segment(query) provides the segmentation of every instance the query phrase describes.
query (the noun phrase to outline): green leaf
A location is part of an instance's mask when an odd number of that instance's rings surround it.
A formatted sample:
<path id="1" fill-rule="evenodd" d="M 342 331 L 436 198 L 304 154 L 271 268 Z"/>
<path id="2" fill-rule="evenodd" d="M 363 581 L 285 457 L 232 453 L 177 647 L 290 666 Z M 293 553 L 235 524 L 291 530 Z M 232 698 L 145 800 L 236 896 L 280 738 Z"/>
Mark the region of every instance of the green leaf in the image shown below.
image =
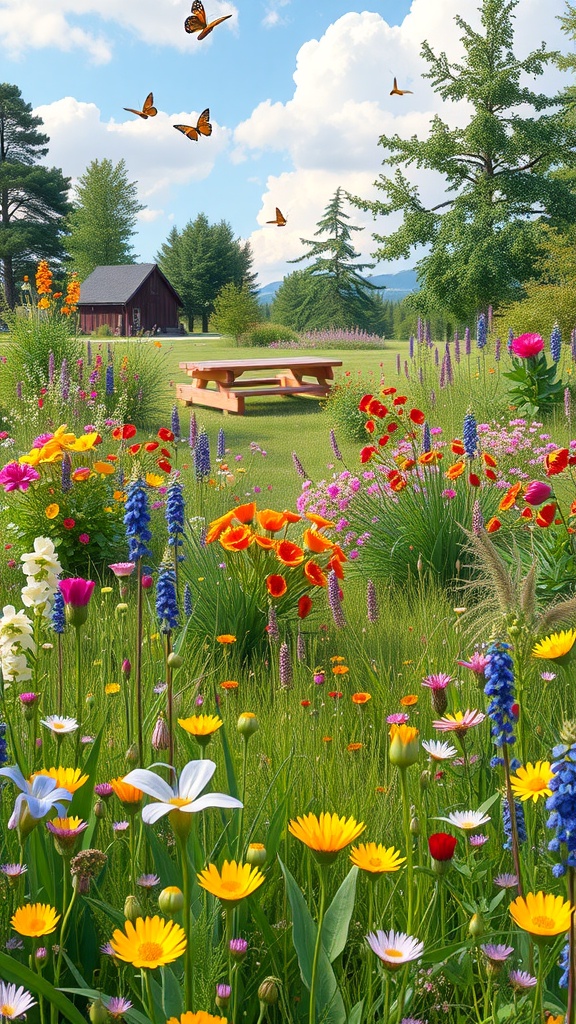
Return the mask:
<path id="1" fill-rule="evenodd" d="M 354 909 L 358 868 L 353 866 L 342 883 L 325 915 L 322 933 L 322 943 L 331 964 L 343 952 L 347 939 L 351 917 Z"/>
<path id="2" fill-rule="evenodd" d="M 310 989 L 314 951 L 316 939 L 317 927 L 311 916 L 301 891 L 287 867 L 278 859 L 284 877 L 293 920 L 293 941 L 296 951 L 302 979 L 307 988 Z M 333 971 L 323 946 L 319 952 L 316 982 L 316 1008 L 318 1019 L 323 1024 L 345 1024 L 346 1014 L 342 997 Z"/>
<path id="3" fill-rule="evenodd" d="M 361 1024 L 363 1010 L 364 1004 L 364 999 L 362 999 L 352 1008 L 349 1015 L 347 1019 L 347 1024 Z"/>
<path id="4" fill-rule="evenodd" d="M 163 1014 L 166 1019 L 173 1017 L 179 1018 L 183 1010 L 182 999 L 182 986 L 169 967 L 161 967 L 162 985 L 162 1010 Z"/>
<path id="5" fill-rule="evenodd" d="M 62 990 L 57 989 L 52 985 L 41 975 L 15 960 L 5 953 L 0 952 L 0 973 L 5 981 L 23 984 L 32 994 L 42 996 L 51 1006 L 55 1006 L 62 1017 L 73 1024 L 86 1024 L 85 1018 L 67 997 Z"/>

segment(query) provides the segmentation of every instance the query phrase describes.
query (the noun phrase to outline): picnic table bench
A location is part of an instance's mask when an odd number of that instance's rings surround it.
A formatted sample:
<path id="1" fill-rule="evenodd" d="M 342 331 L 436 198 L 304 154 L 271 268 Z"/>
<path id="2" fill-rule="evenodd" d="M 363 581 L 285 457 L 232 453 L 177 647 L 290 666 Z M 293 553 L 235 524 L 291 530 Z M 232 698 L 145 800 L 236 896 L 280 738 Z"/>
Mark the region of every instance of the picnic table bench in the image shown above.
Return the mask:
<path id="1" fill-rule="evenodd" d="M 192 379 L 192 383 L 177 384 L 176 397 L 187 405 L 199 404 L 243 415 L 245 408 L 245 398 L 254 396 L 301 395 L 326 396 L 329 392 L 334 376 L 334 368 L 342 365 L 342 361 L 318 357 L 301 357 L 287 354 L 283 357 L 251 359 L 180 362 L 179 367 Z M 243 379 L 243 373 L 259 373 L 264 372 L 279 371 L 275 376 L 251 376 Z M 306 382 L 303 377 L 314 378 Z M 215 389 L 208 387 L 215 383 Z"/>

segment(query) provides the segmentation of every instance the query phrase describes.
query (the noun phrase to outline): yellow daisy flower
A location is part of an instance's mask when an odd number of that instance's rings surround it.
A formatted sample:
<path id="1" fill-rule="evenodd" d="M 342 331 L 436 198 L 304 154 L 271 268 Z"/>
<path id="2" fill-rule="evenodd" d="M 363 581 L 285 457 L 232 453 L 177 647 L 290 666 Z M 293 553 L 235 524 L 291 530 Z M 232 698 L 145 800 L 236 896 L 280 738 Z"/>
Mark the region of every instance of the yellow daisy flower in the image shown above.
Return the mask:
<path id="1" fill-rule="evenodd" d="M 47 519 L 51 520 L 57 517 L 60 511 L 60 506 L 56 503 L 52 503 L 47 506 L 45 510 L 45 514 Z"/>
<path id="2" fill-rule="evenodd" d="M 154 916 L 144 918 L 140 917 L 133 923 L 127 919 L 123 930 L 116 929 L 110 941 L 115 956 L 124 962 L 131 963 L 134 967 L 152 969 L 172 963 L 185 952 L 187 942 L 185 933 L 182 927 L 173 921 Z"/>
<path id="3" fill-rule="evenodd" d="M 374 876 L 389 872 L 394 872 L 400 869 L 401 864 L 405 862 L 406 858 L 401 856 L 399 852 L 392 847 L 386 848 L 381 844 L 371 842 L 353 847 L 350 854 L 350 859 L 352 863 L 362 870 Z"/>
<path id="4" fill-rule="evenodd" d="M 199 885 L 216 897 L 227 907 L 232 907 L 255 891 L 265 880 L 265 876 L 256 867 L 246 864 L 225 861 L 220 872 L 213 863 L 197 875 Z"/>
<path id="5" fill-rule="evenodd" d="M 532 650 L 532 656 L 538 658 L 553 660 L 559 660 L 565 658 L 571 652 L 576 639 L 576 629 L 564 630 L 558 633 L 554 633 L 535 644 Z"/>
<path id="6" fill-rule="evenodd" d="M 514 795 L 524 801 L 531 799 L 536 803 L 541 798 L 553 795 L 549 784 L 554 775 L 549 761 L 539 761 L 534 764 L 528 763 L 518 769 L 516 775 L 512 776 L 510 781 Z"/>
<path id="7" fill-rule="evenodd" d="M 196 741 L 202 746 L 206 746 L 210 741 L 215 732 L 222 727 L 223 722 L 217 715 L 200 714 L 184 719 L 178 719 L 178 724 L 197 740 Z"/>
<path id="8" fill-rule="evenodd" d="M 190 1011 L 181 1014 L 179 1018 L 173 1017 L 168 1020 L 166 1024 L 227 1024 L 227 1019 L 218 1015 L 216 1016 L 206 1011 L 201 1010 L 196 1012 Z"/>
<path id="9" fill-rule="evenodd" d="M 54 932 L 61 917 L 54 908 L 47 904 L 36 903 L 25 905 L 17 909 L 11 919 L 11 925 L 21 936 L 40 937 Z"/>
<path id="10" fill-rule="evenodd" d="M 48 769 L 42 769 L 32 774 L 31 780 L 39 775 L 46 776 L 54 779 L 57 784 L 57 788 L 62 788 L 73 794 L 88 781 L 89 775 L 83 774 L 80 768 L 64 767 L 59 766 Z"/>
<path id="11" fill-rule="evenodd" d="M 119 683 L 109 683 L 105 685 L 104 690 L 105 694 L 110 695 L 119 693 L 121 688 Z"/>
<path id="12" fill-rule="evenodd" d="M 357 823 L 354 818 L 346 818 L 333 814 L 322 812 L 319 817 L 311 813 L 289 822 L 288 831 L 310 848 L 320 861 L 326 863 L 334 860 L 338 853 L 357 838 L 365 828 L 364 823 Z"/>
<path id="13" fill-rule="evenodd" d="M 569 930 L 573 908 L 569 902 L 564 900 L 562 896 L 539 893 L 528 893 L 525 898 L 518 896 L 510 905 L 509 910 L 512 917 L 517 926 L 535 937 L 553 937 Z"/>

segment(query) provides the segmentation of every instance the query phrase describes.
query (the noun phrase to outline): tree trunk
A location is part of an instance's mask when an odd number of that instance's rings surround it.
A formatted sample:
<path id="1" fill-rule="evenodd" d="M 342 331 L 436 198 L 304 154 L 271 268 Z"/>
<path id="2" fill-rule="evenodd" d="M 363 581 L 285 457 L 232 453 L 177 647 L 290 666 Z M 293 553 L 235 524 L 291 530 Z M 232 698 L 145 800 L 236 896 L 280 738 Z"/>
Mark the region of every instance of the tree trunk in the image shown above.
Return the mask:
<path id="1" fill-rule="evenodd" d="M 2 277 L 5 300 L 9 308 L 13 310 L 16 304 L 16 295 L 13 277 L 13 268 L 12 257 L 4 257 L 0 262 L 2 269 Z"/>
<path id="2" fill-rule="evenodd" d="M 207 312 L 202 311 L 202 333 L 208 333 L 208 316 Z"/>

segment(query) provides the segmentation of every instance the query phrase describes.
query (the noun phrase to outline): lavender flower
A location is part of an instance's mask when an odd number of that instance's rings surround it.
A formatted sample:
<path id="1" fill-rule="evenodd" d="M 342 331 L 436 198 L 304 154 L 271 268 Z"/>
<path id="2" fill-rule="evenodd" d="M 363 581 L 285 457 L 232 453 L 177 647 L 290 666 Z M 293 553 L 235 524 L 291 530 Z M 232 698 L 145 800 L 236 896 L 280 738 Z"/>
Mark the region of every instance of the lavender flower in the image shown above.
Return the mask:
<path id="1" fill-rule="evenodd" d="M 286 642 L 282 642 L 279 653 L 279 671 L 280 685 L 285 688 L 289 688 L 291 686 L 293 677 L 292 666 L 289 649 Z"/>
<path id="2" fill-rule="evenodd" d="M 422 452 L 426 453 L 431 451 L 431 439 L 430 428 L 428 422 L 429 421 L 425 421 L 423 428 L 422 437 Z"/>
<path id="3" fill-rule="evenodd" d="M 415 340 L 413 334 L 411 334 L 409 340 L 409 355 L 410 359 L 413 359 L 414 355 L 414 344 Z"/>
<path id="4" fill-rule="evenodd" d="M 550 349 L 551 357 L 554 363 L 558 363 L 560 361 L 561 353 L 561 332 L 558 324 L 555 323 L 551 333 L 550 342 Z"/>
<path id="5" fill-rule="evenodd" d="M 280 639 L 280 635 L 278 626 L 276 610 L 274 606 L 270 604 L 269 609 L 267 631 L 268 635 L 271 640 L 276 642 Z"/>
<path id="6" fill-rule="evenodd" d="M 307 479 L 307 475 L 305 470 L 296 452 L 292 452 L 292 458 L 294 466 L 298 475 L 302 477 L 303 479 Z"/>
<path id="7" fill-rule="evenodd" d="M 455 331 L 454 338 L 454 355 L 456 363 L 459 364 L 461 355 L 460 348 L 460 341 L 459 336 L 457 331 Z"/>
<path id="8" fill-rule="evenodd" d="M 328 599 L 335 625 L 339 628 L 343 628 L 346 624 L 341 602 L 339 582 L 335 572 L 332 569 L 328 574 Z"/>
<path id="9" fill-rule="evenodd" d="M 114 393 L 114 370 L 113 363 L 109 362 L 106 368 L 105 379 L 105 394 L 108 396 L 112 396 Z"/>
<path id="10" fill-rule="evenodd" d="M 190 418 L 189 431 L 189 446 L 192 452 L 195 448 L 198 432 L 197 421 L 196 416 L 193 411 Z"/>
<path id="11" fill-rule="evenodd" d="M 71 472 L 71 458 L 67 451 L 63 453 L 61 467 L 61 489 L 63 493 L 67 493 L 72 489 Z"/>
<path id="12" fill-rule="evenodd" d="M 335 458 L 338 461 L 343 461 L 342 455 L 337 443 L 335 432 L 332 427 L 329 435 L 331 448 Z"/>
<path id="13" fill-rule="evenodd" d="M 449 344 L 446 343 L 445 355 L 444 355 L 446 378 L 448 384 L 453 385 L 453 370 Z"/>
<path id="14" fill-rule="evenodd" d="M 439 364 L 439 351 L 437 346 L 435 346 L 434 351 L 434 361 L 436 366 L 440 365 Z"/>
<path id="15" fill-rule="evenodd" d="M 129 545 L 129 560 L 137 562 L 139 558 L 150 556 L 151 553 L 147 545 L 152 535 L 149 528 L 150 516 L 148 505 L 148 496 L 146 486 L 142 480 L 136 480 L 129 484 L 124 518 L 123 520 Z"/>

